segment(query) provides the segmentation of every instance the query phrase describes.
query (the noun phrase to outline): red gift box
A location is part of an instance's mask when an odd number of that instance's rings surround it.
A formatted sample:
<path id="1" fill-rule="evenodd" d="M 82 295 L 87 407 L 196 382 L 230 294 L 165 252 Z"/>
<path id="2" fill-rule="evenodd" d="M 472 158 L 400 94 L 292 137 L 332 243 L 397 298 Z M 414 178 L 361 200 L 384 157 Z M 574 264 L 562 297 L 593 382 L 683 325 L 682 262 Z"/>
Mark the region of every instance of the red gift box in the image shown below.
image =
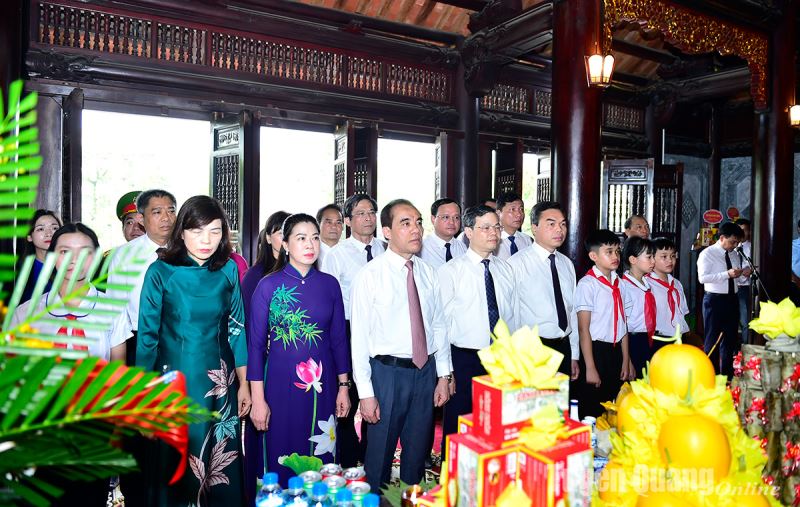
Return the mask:
<path id="1" fill-rule="evenodd" d="M 492 507 L 505 488 L 516 479 L 518 452 L 516 445 L 502 448 L 483 440 L 472 434 L 452 434 L 447 437 L 448 461 L 448 472 L 449 482 L 447 486 L 448 493 L 454 493 L 455 503 L 458 507 Z"/>
<path id="2" fill-rule="evenodd" d="M 554 507 L 558 505 L 569 505 L 573 507 L 589 507 L 591 503 L 591 494 L 593 475 L 593 453 L 590 446 L 590 427 L 568 420 L 567 425 L 572 428 L 585 427 L 587 431 L 581 431 L 567 439 L 558 441 L 555 445 L 544 450 L 534 451 L 522 445 L 519 446 L 518 467 L 518 479 L 524 491 L 532 500 L 532 505 L 539 507 Z"/>
<path id="3" fill-rule="evenodd" d="M 473 430 L 476 435 L 492 443 L 508 442 L 518 438 L 521 429 L 529 424 L 530 417 L 540 408 L 549 404 L 555 404 L 561 413 L 569 409 L 569 377 L 559 372 L 556 376 L 560 388 L 556 390 L 542 390 L 523 385 L 517 382 L 501 385 L 493 383 L 489 376 L 473 377 Z"/>

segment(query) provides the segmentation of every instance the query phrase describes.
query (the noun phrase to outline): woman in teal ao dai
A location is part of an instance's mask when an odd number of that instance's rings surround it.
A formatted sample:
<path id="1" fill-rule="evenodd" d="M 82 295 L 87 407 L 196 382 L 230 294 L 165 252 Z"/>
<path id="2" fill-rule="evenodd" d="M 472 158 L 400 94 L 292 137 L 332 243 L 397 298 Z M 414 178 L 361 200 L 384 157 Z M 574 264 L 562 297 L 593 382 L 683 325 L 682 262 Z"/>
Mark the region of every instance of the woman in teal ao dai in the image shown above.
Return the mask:
<path id="1" fill-rule="evenodd" d="M 336 418 L 345 416 L 350 406 L 347 383 L 350 367 L 350 351 L 346 336 L 343 304 L 339 285 L 335 278 L 313 268 L 319 253 L 319 228 L 314 218 L 304 214 L 291 215 L 284 223 L 281 259 L 282 267 L 260 281 L 250 302 L 248 379 L 251 383 L 253 406 L 251 417 L 256 428 L 265 433 L 266 470 L 279 473 L 280 483 L 285 485 L 294 472 L 282 463 L 284 457 L 296 453 L 301 456 L 317 456 L 325 463 L 335 462 Z"/>
<path id="2" fill-rule="evenodd" d="M 159 253 L 159 259 L 150 266 L 146 274 L 141 296 L 136 364 L 149 370 L 179 370 L 185 374 L 188 395 L 197 403 L 220 414 L 220 419 L 189 425 L 188 465 L 182 478 L 176 485 L 166 485 L 177 466 L 177 454 L 162 443 L 153 443 L 140 467 L 144 471 L 147 505 L 170 506 L 224 506 L 243 505 L 242 463 L 240 457 L 240 418 L 249 413 L 250 399 L 248 384 L 245 380 L 247 357 L 243 307 L 236 264 L 228 258 L 231 250 L 226 214 L 216 200 L 206 196 L 195 196 L 186 201 L 179 211 L 167 248 Z"/>

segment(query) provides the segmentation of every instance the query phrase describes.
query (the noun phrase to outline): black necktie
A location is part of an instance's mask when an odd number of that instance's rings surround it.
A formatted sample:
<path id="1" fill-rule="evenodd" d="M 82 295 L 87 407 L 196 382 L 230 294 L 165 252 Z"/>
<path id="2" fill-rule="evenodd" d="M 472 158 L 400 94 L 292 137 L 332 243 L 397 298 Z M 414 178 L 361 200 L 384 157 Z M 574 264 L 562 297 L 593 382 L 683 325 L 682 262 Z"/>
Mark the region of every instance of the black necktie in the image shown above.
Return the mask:
<path id="1" fill-rule="evenodd" d="M 367 253 L 367 262 L 369 262 L 374 259 L 371 251 L 372 246 L 371 245 L 367 245 L 366 244 L 365 249 Z"/>
<path id="2" fill-rule="evenodd" d="M 733 294 L 735 293 L 734 282 L 733 278 L 728 277 L 728 294 Z M 726 249 L 725 254 L 726 267 L 728 270 L 732 269 L 732 264 L 729 255 L 729 253 Z"/>
<path id="3" fill-rule="evenodd" d="M 485 259 L 481 261 L 484 265 L 484 274 L 486 295 L 490 328 L 490 332 L 493 332 L 496 325 L 499 319 L 499 311 L 496 298 L 494 282 L 489 267 L 489 259 Z"/>
<path id="4" fill-rule="evenodd" d="M 568 326 L 568 320 L 557 270 L 555 262 L 555 253 L 549 255 L 552 280 L 553 284 L 554 297 L 557 311 L 559 329 L 560 327 L 565 332 Z"/>
<path id="5" fill-rule="evenodd" d="M 511 235 L 508 238 L 510 242 L 510 255 L 514 255 L 518 252 L 518 248 L 516 244 L 515 243 L 515 236 Z"/>
<path id="6" fill-rule="evenodd" d="M 450 243 L 445 243 L 445 250 L 446 248 L 445 257 L 445 261 L 448 262 L 453 259 L 452 258 L 451 247 Z"/>

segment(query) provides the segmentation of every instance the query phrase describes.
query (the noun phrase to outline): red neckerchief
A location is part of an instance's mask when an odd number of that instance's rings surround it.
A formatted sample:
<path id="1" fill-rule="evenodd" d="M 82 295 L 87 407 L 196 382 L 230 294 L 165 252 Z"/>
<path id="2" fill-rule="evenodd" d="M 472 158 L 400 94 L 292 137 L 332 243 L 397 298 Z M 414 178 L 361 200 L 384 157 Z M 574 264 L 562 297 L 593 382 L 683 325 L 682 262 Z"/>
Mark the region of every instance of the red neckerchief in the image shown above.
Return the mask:
<path id="1" fill-rule="evenodd" d="M 650 346 L 654 345 L 652 337 L 655 333 L 656 323 L 656 301 L 651 289 L 647 288 L 645 291 L 644 312 L 644 317 L 646 330 L 648 337 Z M 641 287 L 626 272 L 622 277 L 631 284 L 641 290 Z"/>
<path id="2" fill-rule="evenodd" d="M 76 337 L 85 338 L 85 332 L 81 329 L 76 329 L 70 328 L 66 326 L 62 326 L 57 332 L 58 335 L 70 335 Z M 74 350 L 88 351 L 88 346 L 84 345 L 75 345 Z M 54 342 L 54 348 L 61 348 L 66 349 L 67 345 L 64 343 Z M 72 314 L 66 314 L 65 319 L 71 321 L 76 321 L 77 317 Z"/>
<path id="3" fill-rule="evenodd" d="M 593 268 L 590 268 L 586 275 L 594 278 L 611 289 L 614 309 L 614 317 L 613 332 L 614 332 L 612 345 L 616 345 L 619 315 L 624 315 L 624 307 L 621 294 L 619 287 L 619 278 L 615 279 L 613 286 L 605 276 L 597 276 L 594 272 Z"/>
<path id="4" fill-rule="evenodd" d="M 650 273 L 649 278 L 656 282 L 666 289 L 667 289 L 667 298 L 668 304 L 671 314 L 671 322 L 674 322 L 675 313 L 677 305 L 680 305 L 680 294 L 675 287 L 675 279 L 674 277 L 670 283 L 665 282 L 659 278 L 651 275 Z M 672 296 L 674 292 L 675 297 Z"/>

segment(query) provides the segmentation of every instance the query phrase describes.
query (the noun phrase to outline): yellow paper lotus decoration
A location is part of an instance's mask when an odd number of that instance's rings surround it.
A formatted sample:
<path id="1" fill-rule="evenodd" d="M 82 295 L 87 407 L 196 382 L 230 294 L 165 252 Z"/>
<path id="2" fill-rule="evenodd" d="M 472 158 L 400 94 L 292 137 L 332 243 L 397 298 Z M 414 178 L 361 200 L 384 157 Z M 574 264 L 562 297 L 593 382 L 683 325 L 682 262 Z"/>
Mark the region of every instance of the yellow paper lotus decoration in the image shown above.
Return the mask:
<path id="1" fill-rule="evenodd" d="M 505 322 L 500 320 L 495 327 L 492 344 L 478 352 L 481 362 L 495 384 L 506 384 L 516 381 L 526 386 L 530 386 L 539 389 L 559 389 L 559 381 L 555 376 L 562 361 L 563 354 L 543 344 L 538 334 L 538 326 L 531 330 L 527 325 L 511 334 Z"/>
<path id="2" fill-rule="evenodd" d="M 495 507 L 510 507 L 531 506 L 532 501 L 517 483 L 509 484 L 503 492 L 497 499 L 495 503 Z"/>
<path id="3" fill-rule="evenodd" d="M 759 333 L 774 339 L 783 333 L 790 337 L 794 337 L 800 335 L 800 310 L 792 302 L 789 298 L 786 298 L 778 304 L 769 301 L 760 303 L 760 308 L 759 317 L 753 320 L 749 323 L 749 327 Z"/>

